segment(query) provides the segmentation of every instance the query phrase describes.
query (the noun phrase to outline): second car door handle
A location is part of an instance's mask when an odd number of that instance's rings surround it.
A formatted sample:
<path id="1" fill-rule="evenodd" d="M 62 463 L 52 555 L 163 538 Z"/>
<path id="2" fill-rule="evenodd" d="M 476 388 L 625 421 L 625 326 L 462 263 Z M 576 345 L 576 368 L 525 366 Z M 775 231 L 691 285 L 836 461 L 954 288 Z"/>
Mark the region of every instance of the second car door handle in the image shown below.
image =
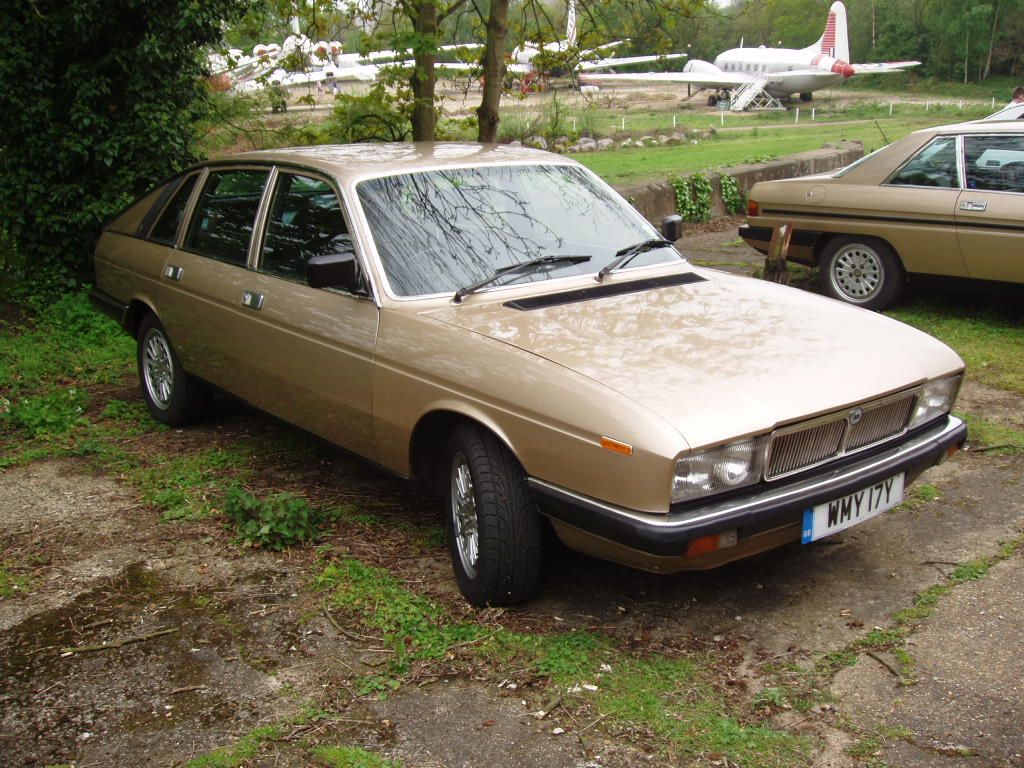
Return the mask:
<path id="1" fill-rule="evenodd" d="M 263 304 L 264 298 L 263 294 L 248 291 L 244 291 L 241 302 L 243 306 L 255 310 L 260 310 Z"/>
<path id="2" fill-rule="evenodd" d="M 968 200 L 960 202 L 960 210 L 976 212 L 984 212 L 987 208 L 987 203 L 982 201 L 975 201 Z"/>

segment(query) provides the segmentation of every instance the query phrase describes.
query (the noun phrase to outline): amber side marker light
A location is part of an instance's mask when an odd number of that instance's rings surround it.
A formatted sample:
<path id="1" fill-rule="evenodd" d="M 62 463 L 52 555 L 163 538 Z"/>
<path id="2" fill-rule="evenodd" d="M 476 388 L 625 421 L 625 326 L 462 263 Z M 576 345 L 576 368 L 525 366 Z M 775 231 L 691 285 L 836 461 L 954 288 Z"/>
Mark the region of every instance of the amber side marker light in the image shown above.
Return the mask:
<path id="1" fill-rule="evenodd" d="M 754 200 L 749 200 L 748 203 L 747 215 L 750 217 L 756 217 L 760 215 L 760 207 L 758 202 Z"/>
<path id="2" fill-rule="evenodd" d="M 618 454 L 629 456 L 633 455 L 633 447 L 629 444 L 622 442 L 606 436 L 601 436 L 600 445 L 604 448 Z"/>
<path id="3" fill-rule="evenodd" d="M 685 553 L 687 557 L 691 557 L 716 551 L 725 547 L 734 546 L 737 542 L 737 534 L 736 530 L 730 530 L 718 534 L 714 534 L 698 538 L 689 542 Z"/>

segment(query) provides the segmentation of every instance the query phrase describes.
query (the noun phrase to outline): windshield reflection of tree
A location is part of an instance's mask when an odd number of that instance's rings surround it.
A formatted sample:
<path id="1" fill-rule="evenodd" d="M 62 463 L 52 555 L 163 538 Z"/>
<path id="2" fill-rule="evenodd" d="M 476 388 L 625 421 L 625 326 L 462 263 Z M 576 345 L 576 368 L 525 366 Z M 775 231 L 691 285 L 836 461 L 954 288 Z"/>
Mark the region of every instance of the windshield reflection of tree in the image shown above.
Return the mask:
<path id="1" fill-rule="evenodd" d="M 580 169 L 566 166 L 517 166 L 458 169 L 385 177 L 361 183 L 358 191 L 392 288 L 401 296 L 449 292 L 492 274 L 497 270 L 539 256 L 563 254 L 593 256 L 593 262 L 583 265 L 560 264 L 528 274 L 518 273 L 505 278 L 506 282 L 560 277 L 575 272 L 592 272 L 609 260 L 617 249 L 652 235 L 645 223 Z"/>

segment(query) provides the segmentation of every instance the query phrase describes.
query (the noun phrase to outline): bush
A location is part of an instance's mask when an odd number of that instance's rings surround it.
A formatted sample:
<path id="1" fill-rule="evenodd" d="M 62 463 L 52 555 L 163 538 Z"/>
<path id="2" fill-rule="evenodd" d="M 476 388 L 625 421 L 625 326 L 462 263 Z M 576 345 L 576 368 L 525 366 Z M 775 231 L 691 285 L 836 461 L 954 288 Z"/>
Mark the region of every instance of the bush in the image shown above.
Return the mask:
<path id="1" fill-rule="evenodd" d="M 262 500 L 237 487 L 228 490 L 223 510 L 235 524 L 240 539 L 248 545 L 280 550 L 292 545 L 313 541 L 320 536 L 320 526 L 329 518 L 323 512 L 308 505 L 306 501 L 290 493 L 279 493 Z"/>
<path id="2" fill-rule="evenodd" d="M 0 0 L 0 47 L 5 53 L 0 59 L 0 159 L 0 228 L 13 242 L 23 264 L 18 277 L 51 280 L 83 279 L 90 272 L 90 257 L 102 224 L 152 185 L 198 159 L 196 123 L 204 112 L 208 90 L 204 77 L 203 47 L 218 42 L 224 20 L 248 5 L 244 0 L 89 0 Z"/>

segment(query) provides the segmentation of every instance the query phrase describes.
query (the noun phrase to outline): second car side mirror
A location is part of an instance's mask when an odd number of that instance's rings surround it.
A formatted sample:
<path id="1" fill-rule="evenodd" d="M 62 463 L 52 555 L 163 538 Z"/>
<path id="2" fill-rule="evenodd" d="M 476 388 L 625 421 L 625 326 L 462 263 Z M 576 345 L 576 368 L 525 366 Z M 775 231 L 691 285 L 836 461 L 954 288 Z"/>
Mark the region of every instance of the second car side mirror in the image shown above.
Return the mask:
<path id="1" fill-rule="evenodd" d="M 674 214 L 663 217 L 661 224 L 662 235 L 668 240 L 674 242 L 680 239 L 683 234 L 683 220 L 681 216 L 677 214 Z"/>
<path id="2" fill-rule="evenodd" d="M 360 291 L 362 287 L 359 277 L 356 258 L 354 253 L 344 253 L 328 254 L 311 257 L 307 263 L 306 276 L 308 285 L 315 288 L 341 288 L 355 293 Z"/>

